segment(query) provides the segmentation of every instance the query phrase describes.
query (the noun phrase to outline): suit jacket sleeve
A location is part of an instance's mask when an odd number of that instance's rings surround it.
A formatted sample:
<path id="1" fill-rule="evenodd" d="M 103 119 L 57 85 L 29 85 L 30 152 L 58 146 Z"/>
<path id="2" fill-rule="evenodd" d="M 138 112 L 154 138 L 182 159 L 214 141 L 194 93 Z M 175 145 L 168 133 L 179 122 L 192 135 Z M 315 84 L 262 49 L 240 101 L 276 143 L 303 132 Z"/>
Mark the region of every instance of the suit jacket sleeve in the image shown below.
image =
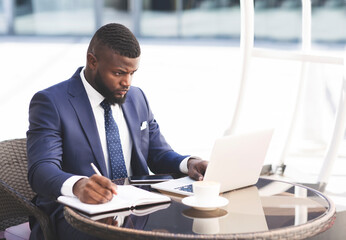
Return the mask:
<path id="1" fill-rule="evenodd" d="M 61 130 L 59 113 L 54 102 L 46 92 L 43 91 L 36 94 L 31 101 L 29 111 L 29 119 L 30 125 L 27 133 L 28 173 L 28 179 L 34 191 L 39 194 L 51 198 L 55 198 L 59 196 L 61 187 L 64 181 L 72 175 L 63 171 L 62 168 L 62 158 L 63 154 L 62 147 L 63 142 Z"/>

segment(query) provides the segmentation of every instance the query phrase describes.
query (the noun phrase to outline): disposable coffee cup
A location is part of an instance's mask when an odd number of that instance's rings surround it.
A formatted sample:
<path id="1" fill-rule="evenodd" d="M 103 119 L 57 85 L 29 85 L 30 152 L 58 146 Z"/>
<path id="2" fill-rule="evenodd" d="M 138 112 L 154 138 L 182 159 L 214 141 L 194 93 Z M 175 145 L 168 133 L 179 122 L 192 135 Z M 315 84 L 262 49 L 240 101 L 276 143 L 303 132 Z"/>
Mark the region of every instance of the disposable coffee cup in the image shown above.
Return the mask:
<path id="1" fill-rule="evenodd" d="M 193 183 L 193 190 L 195 199 L 198 204 L 204 205 L 208 205 L 216 201 L 219 196 L 220 188 L 220 184 L 219 182 L 209 181 L 197 181 Z"/>

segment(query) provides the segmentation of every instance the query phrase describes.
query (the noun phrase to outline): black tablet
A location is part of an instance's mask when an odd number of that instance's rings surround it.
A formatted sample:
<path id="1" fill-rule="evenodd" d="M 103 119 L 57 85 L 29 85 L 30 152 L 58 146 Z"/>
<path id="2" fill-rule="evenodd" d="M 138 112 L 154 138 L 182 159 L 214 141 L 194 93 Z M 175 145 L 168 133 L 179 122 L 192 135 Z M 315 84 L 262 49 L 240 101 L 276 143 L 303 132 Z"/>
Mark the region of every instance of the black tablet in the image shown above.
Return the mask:
<path id="1" fill-rule="evenodd" d="M 128 178 L 131 184 L 132 183 L 150 183 L 161 182 L 171 180 L 174 178 L 171 175 L 167 174 L 158 174 L 156 175 L 149 175 L 135 176 L 131 176 Z"/>

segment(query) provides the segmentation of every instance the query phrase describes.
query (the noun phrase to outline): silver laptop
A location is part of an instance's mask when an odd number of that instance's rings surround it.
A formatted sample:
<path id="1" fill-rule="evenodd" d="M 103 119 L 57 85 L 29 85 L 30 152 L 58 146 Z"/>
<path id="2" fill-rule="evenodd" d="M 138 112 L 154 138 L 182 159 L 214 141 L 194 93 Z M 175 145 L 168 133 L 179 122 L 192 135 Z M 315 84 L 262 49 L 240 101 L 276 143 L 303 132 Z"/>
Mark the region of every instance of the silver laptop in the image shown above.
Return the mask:
<path id="1" fill-rule="evenodd" d="M 234 135 L 222 137 L 216 140 L 210 157 L 209 163 L 204 176 L 204 181 L 216 181 L 221 183 L 220 193 L 256 184 L 258 180 L 265 158 L 273 133 L 273 129 L 237 135 Z M 151 187 L 159 190 L 171 192 L 184 195 L 193 195 L 192 188 L 192 184 L 195 180 L 188 177 L 181 178 L 151 185 Z"/>

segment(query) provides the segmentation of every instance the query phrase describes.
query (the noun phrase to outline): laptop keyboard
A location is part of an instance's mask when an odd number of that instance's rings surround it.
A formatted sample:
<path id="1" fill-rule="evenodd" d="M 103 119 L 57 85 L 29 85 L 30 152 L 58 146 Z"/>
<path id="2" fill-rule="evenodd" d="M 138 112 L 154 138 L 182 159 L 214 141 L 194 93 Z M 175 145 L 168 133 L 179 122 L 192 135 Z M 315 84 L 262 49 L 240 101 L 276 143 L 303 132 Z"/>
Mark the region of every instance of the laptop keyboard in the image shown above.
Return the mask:
<path id="1" fill-rule="evenodd" d="M 181 187 L 176 187 L 175 189 L 183 191 L 190 192 L 192 193 L 193 191 L 192 184 L 187 184 L 189 185 L 179 186 Z"/>

